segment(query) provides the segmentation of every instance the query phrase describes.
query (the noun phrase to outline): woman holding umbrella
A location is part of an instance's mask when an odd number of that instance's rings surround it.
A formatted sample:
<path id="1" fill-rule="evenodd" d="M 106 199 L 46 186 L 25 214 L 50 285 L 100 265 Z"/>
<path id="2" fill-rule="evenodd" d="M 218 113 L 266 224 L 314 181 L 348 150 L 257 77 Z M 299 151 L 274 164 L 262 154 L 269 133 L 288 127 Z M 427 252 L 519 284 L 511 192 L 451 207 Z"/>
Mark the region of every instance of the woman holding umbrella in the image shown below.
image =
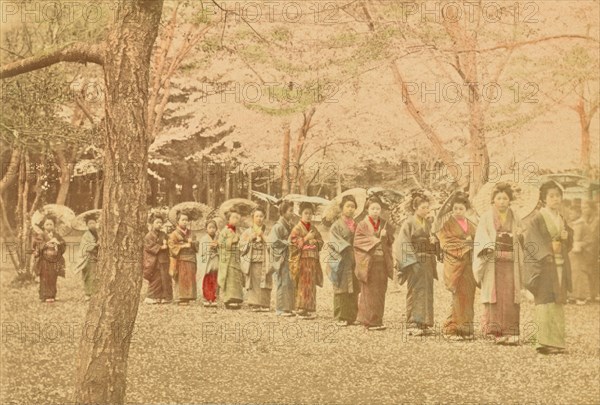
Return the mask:
<path id="1" fill-rule="evenodd" d="M 290 234 L 290 273 L 295 283 L 297 315 L 304 319 L 314 319 L 316 308 L 316 286 L 323 287 L 323 274 L 319 259 L 319 254 L 324 242 L 320 233 L 311 221 L 314 210 L 313 205 L 307 202 L 302 202 L 300 206 L 301 221 L 295 225 Z"/>
<path id="2" fill-rule="evenodd" d="M 176 287 L 178 290 L 179 305 L 188 305 L 190 301 L 195 301 L 197 295 L 196 274 L 197 270 L 196 263 L 196 252 L 198 251 L 199 245 L 188 226 L 189 224 L 188 214 L 180 211 L 176 213 L 177 228 L 170 234 L 168 241 L 169 252 L 172 259 L 170 265 L 170 273 L 176 283 Z"/>
<path id="3" fill-rule="evenodd" d="M 376 198 L 370 198 L 365 205 L 368 214 L 357 226 L 354 238 L 354 253 L 356 264 L 355 274 L 360 283 L 360 293 L 358 305 L 358 321 L 370 330 L 384 330 L 383 318 L 388 280 L 393 278 L 393 263 L 392 246 L 394 241 L 393 230 L 386 221 L 382 221 L 380 216 L 382 209 L 381 201 Z"/>
<path id="4" fill-rule="evenodd" d="M 63 238 L 56 231 L 56 219 L 51 216 L 46 216 L 40 224 L 44 232 L 35 234 L 33 245 L 33 253 L 35 261 L 35 272 L 40 277 L 39 294 L 39 299 L 43 302 L 51 303 L 55 301 L 57 292 L 57 280 L 58 276 L 65 277 L 65 260 L 63 256 L 66 249 L 66 244 Z"/>
<path id="5" fill-rule="evenodd" d="M 252 226 L 243 232 L 241 236 L 239 246 L 240 250 L 241 270 L 245 274 L 246 300 L 248 304 L 253 312 L 268 312 L 270 307 L 270 303 L 272 284 L 272 274 L 268 265 L 267 257 L 266 234 L 266 227 L 264 224 L 265 212 L 263 208 L 258 207 L 253 210 L 251 215 L 252 221 Z"/>

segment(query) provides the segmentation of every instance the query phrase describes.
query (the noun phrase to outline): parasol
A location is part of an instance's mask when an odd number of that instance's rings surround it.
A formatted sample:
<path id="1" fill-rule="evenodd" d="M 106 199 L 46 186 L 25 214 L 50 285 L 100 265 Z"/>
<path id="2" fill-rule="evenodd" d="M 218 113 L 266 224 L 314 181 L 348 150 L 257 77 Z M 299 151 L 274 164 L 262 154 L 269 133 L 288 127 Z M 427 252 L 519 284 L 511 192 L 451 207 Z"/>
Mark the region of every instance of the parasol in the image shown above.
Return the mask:
<path id="1" fill-rule="evenodd" d="M 168 219 L 175 227 L 177 223 L 177 215 L 179 212 L 186 214 L 190 222 L 188 227 L 192 230 L 199 230 L 204 229 L 204 225 L 208 215 L 212 212 L 212 208 L 205 204 L 193 201 L 189 201 L 180 203 L 171 208 L 168 213 Z"/>
<path id="2" fill-rule="evenodd" d="M 223 202 L 219 208 L 218 212 L 220 217 L 225 218 L 225 215 L 229 210 L 234 209 L 240 212 L 241 220 L 240 227 L 247 227 L 251 226 L 251 222 L 250 215 L 254 208 L 258 207 L 258 204 L 248 199 L 242 198 L 234 198 Z"/>
<path id="3" fill-rule="evenodd" d="M 538 205 L 539 191 L 535 184 L 522 179 L 516 182 L 513 174 L 508 174 L 500 177 L 499 181 L 485 183 L 476 194 L 472 201 L 473 207 L 478 214 L 481 215 L 491 208 L 491 198 L 494 187 L 501 182 L 505 182 L 511 185 L 514 200 L 510 204 L 511 207 L 520 218 L 523 219 L 533 212 Z"/>
<path id="4" fill-rule="evenodd" d="M 72 228 L 79 231 L 87 231 L 86 218 L 89 216 L 95 216 L 98 221 L 102 211 L 101 209 L 92 209 L 79 214 L 75 217 L 71 223 Z"/>
<path id="5" fill-rule="evenodd" d="M 37 210 L 32 214 L 31 221 L 32 227 L 36 233 L 42 233 L 43 231 L 41 227 L 43 226 L 42 222 L 46 216 L 52 216 L 55 220 L 55 230 L 62 236 L 67 236 L 72 230 L 71 224 L 75 217 L 75 213 L 67 206 L 56 204 L 48 204 Z"/>
<path id="6" fill-rule="evenodd" d="M 357 205 L 354 216 L 355 219 L 359 217 L 363 211 L 367 198 L 367 191 L 363 188 L 354 188 L 345 191 L 337 196 L 326 205 L 322 218 L 323 225 L 330 226 L 341 214 L 341 210 L 339 206 L 344 196 L 351 195 L 356 199 Z"/>

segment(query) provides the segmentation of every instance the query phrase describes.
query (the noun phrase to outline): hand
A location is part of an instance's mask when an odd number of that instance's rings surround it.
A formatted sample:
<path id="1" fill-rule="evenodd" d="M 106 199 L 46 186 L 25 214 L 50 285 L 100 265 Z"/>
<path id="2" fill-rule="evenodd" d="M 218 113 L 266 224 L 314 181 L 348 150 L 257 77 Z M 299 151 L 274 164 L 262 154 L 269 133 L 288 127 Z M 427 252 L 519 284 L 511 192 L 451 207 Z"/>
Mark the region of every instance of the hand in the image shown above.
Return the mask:
<path id="1" fill-rule="evenodd" d="M 239 241 L 239 236 L 236 234 L 235 234 L 232 239 L 232 242 L 235 243 Z"/>
<path id="2" fill-rule="evenodd" d="M 380 233 L 381 238 L 382 237 L 385 237 L 387 233 L 385 229 L 382 229 Z"/>
<path id="3" fill-rule="evenodd" d="M 210 244 L 211 247 L 216 247 L 214 248 L 218 247 L 218 241 L 212 241 Z"/>
<path id="4" fill-rule="evenodd" d="M 564 229 L 561 233 L 561 239 L 565 240 L 568 239 L 568 232 L 565 230 Z"/>
<path id="5" fill-rule="evenodd" d="M 429 240 L 431 244 L 435 244 L 437 241 L 436 237 L 435 236 L 431 236 L 430 235 Z"/>

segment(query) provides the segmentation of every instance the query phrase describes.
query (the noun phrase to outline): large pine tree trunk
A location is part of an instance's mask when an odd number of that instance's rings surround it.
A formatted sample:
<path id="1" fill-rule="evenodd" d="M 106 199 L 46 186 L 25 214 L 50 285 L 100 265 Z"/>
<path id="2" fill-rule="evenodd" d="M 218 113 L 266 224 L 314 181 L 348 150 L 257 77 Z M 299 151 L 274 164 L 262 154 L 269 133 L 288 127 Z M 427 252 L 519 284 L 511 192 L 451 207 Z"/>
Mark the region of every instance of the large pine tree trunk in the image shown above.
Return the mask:
<path id="1" fill-rule="evenodd" d="M 84 332 L 81 337 L 76 380 L 76 403 L 122 404 L 125 399 L 127 365 L 131 336 L 136 318 L 142 281 L 141 261 L 142 257 L 142 238 L 146 216 L 146 196 L 147 150 L 149 143 L 146 132 L 149 69 L 151 52 L 156 38 L 162 9 L 162 0 L 134 0 L 120 3 L 115 23 L 108 37 L 105 50 L 106 122 L 104 169 L 103 210 L 100 234 L 101 245 L 99 261 L 97 269 L 100 287 L 90 302 Z"/>

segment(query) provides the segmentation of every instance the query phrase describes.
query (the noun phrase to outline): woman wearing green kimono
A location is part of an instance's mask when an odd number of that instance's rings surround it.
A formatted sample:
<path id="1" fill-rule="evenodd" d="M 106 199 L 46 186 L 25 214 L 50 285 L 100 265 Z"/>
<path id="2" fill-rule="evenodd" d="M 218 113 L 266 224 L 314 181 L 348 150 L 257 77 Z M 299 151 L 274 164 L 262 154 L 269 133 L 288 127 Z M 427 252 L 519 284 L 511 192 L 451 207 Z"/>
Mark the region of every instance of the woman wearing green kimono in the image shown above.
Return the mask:
<path id="1" fill-rule="evenodd" d="M 240 220 L 240 214 L 234 210 L 230 210 L 226 215 L 227 223 L 219 235 L 219 260 L 218 281 L 221 297 L 227 309 L 239 309 L 243 300 L 243 296 L 244 276 L 241 270 L 240 257 L 238 247 L 239 239 L 239 231 L 236 227 Z"/>
<path id="2" fill-rule="evenodd" d="M 242 233 L 239 244 L 240 251 L 241 269 L 245 276 L 246 300 L 248 304 L 253 312 L 269 312 L 270 306 L 272 283 L 272 274 L 268 265 L 267 257 L 266 234 L 265 236 L 266 228 L 264 224 L 265 210 L 257 206 L 251 214 L 253 225 Z"/>
<path id="3" fill-rule="evenodd" d="M 562 353 L 565 348 L 565 323 L 563 306 L 566 302 L 567 292 L 571 290 L 571 268 L 568 254 L 573 244 L 573 232 L 559 212 L 562 200 L 562 190 L 558 184 L 553 181 L 543 183 L 540 189 L 540 200 L 543 206 L 533 218 L 527 227 L 524 237 L 526 279 L 525 286 L 534 295 L 535 305 L 535 324 L 537 328 L 537 352 L 545 354 Z"/>
<path id="4" fill-rule="evenodd" d="M 340 205 L 342 216 L 334 222 L 330 229 L 330 239 L 327 246 L 331 252 L 327 260 L 327 270 L 334 289 L 334 299 L 333 303 L 334 315 L 338 326 L 347 326 L 355 323 L 358 311 L 358 297 L 360 290 L 359 282 L 355 274 L 355 260 L 353 247 L 356 224 L 353 218 L 357 205 L 355 198 L 351 195 L 347 195 L 342 198 Z"/>
<path id="5" fill-rule="evenodd" d="M 427 217 L 429 210 L 429 199 L 424 193 L 415 192 L 412 197 L 410 208 L 415 213 L 402 224 L 396 249 L 396 266 L 399 272 L 400 284 L 408 283 L 406 302 L 406 313 L 409 335 L 418 336 L 432 334 L 432 329 L 434 316 L 433 303 L 433 280 L 438 278 L 436 267 L 436 246 L 437 240 L 431 232 L 431 222 Z"/>

